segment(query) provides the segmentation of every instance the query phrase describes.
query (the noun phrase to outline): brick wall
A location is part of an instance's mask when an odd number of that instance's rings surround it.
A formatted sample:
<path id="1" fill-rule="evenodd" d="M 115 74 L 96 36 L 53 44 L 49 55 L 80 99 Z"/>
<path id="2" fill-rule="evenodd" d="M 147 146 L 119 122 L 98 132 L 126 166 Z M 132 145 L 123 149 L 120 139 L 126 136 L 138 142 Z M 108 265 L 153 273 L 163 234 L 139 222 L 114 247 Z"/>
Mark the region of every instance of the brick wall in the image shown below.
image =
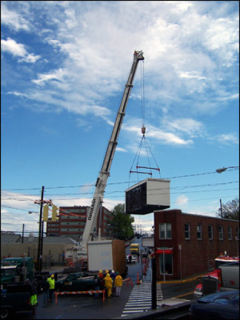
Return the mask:
<path id="1" fill-rule="evenodd" d="M 208 271 L 210 265 L 214 265 L 214 259 L 225 251 L 231 256 L 239 255 L 238 248 L 238 244 L 235 237 L 237 236 L 237 229 L 239 226 L 239 221 L 218 218 L 199 215 L 182 213 L 182 210 L 163 210 L 154 212 L 155 234 L 155 249 L 167 247 L 168 248 L 173 248 L 173 275 L 165 275 L 165 279 L 179 279 L 182 272 L 182 277 L 185 277 Z M 159 223 L 171 223 L 172 229 L 172 239 L 159 240 Z M 163 280 L 163 275 L 160 275 L 160 258 L 156 254 L 157 280 Z M 184 229 L 185 224 L 190 224 L 190 239 L 186 240 Z M 197 225 L 202 225 L 202 240 L 197 239 Z M 213 230 L 213 239 L 210 241 L 208 234 L 208 226 L 212 224 Z M 219 240 L 218 226 L 221 225 L 223 228 L 223 240 Z M 228 227 L 232 227 L 232 240 L 228 240 Z M 182 268 L 180 268 L 180 258 L 182 262 Z M 180 244 L 182 248 L 180 253 L 179 246 Z"/>

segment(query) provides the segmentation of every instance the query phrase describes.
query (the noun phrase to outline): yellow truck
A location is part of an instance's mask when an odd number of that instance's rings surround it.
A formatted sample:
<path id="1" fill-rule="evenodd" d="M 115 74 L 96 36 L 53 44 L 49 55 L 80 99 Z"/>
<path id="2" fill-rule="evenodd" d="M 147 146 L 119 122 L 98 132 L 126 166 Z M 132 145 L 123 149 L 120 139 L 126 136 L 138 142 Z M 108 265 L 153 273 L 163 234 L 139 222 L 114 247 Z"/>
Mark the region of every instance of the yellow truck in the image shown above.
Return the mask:
<path id="1" fill-rule="evenodd" d="M 130 250 L 131 254 L 135 254 L 134 253 L 138 254 L 139 252 L 139 244 L 137 243 L 134 243 L 130 244 Z"/>

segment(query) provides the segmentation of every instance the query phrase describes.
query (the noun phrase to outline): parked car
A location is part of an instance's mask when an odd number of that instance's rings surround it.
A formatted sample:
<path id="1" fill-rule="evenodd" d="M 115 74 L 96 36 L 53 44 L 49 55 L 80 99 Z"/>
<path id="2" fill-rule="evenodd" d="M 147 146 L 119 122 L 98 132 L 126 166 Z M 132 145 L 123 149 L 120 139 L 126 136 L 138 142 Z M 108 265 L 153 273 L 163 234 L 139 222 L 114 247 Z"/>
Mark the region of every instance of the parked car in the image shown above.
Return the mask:
<path id="1" fill-rule="evenodd" d="M 71 273 L 64 279 L 57 281 L 56 280 L 55 287 L 56 291 L 83 291 L 94 290 L 95 283 L 94 276 L 95 275 L 89 275 L 86 273 L 79 272 L 75 273 Z"/>
<path id="2" fill-rule="evenodd" d="M 139 260 L 135 257 L 137 256 L 131 255 L 132 256 L 131 263 L 137 263 L 138 261 Z M 130 255 L 126 255 L 126 263 L 130 263 L 129 256 Z"/>
<path id="3" fill-rule="evenodd" d="M 213 294 L 207 295 L 201 298 L 197 299 L 197 302 L 192 304 L 189 310 L 189 315 L 190 319 L 198 320 L 223 319 L 239 319 L 239 290 L 230 290 L 232 291 L 218 292 Z"/>

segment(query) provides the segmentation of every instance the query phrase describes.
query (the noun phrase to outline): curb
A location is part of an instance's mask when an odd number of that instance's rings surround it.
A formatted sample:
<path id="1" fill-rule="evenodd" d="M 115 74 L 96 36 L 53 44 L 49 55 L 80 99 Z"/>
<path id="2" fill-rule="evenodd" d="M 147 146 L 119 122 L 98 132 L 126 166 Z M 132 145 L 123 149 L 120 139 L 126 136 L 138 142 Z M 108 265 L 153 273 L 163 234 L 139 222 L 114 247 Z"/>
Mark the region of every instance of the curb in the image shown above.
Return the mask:
<path id="1" fill-rule="evenodd" d="M 198 276 L 191 278 L 183 280 L 176 280 L 162 281 L 158 281 L 156 282 L 160 284 L 164 284 L 179 283 L 185 283 L 193 281 L 198 279 L 204 276 L 205 275 L 198 275 Z"/>

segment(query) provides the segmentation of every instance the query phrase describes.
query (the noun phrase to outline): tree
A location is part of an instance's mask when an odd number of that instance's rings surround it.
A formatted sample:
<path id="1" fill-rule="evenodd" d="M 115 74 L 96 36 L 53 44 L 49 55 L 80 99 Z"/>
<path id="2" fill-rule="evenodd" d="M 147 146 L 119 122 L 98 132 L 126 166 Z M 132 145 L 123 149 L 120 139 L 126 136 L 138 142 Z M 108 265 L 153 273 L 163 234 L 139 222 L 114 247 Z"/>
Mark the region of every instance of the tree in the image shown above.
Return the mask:
<path id="1" fill-rule="evenodd" d="M 135 219 L 128 214 L 124 213 L 124 204 L 119 204 L 114 207 L 112 214 L 113 212 L 113 218 L 110 223 L 112 229 L 113 237 L 124 240 L 133 237 L 134 233 L 132 225 Z"/>
<path id="2" fill-rule="evenodd" d="M 239 220 L 239 198 L 235 198 L 234 200 L 230 201 L 229 200 L 226 204 L 222 204 L 222 207 L 218 209 L 217 213 L 216 214 L 221 217 L 226 219 L 230 219 Z"/>

